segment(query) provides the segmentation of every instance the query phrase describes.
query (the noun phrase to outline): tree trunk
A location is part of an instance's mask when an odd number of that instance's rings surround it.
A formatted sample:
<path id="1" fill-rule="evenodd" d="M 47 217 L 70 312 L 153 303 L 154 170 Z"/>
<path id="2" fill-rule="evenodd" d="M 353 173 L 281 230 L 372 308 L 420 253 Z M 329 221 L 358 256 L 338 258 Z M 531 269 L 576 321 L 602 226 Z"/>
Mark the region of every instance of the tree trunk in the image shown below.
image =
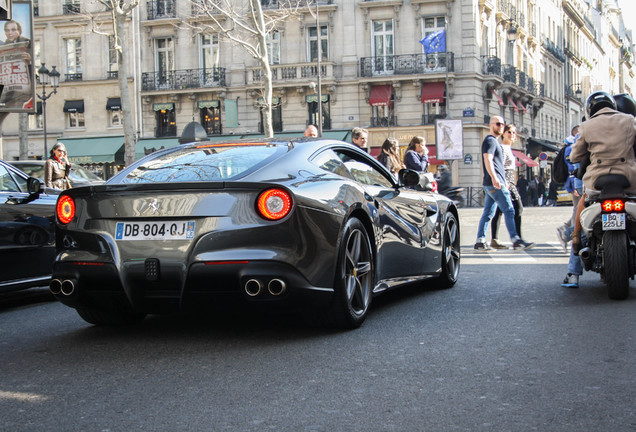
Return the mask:
<path id="1" fill-rule="evenodd" d="M 125 52 L 120 49 L 124 45 L 120 42 L 127 40 L 125 37 L 125 25 L 126 15 L 119 14 L 115 14 L 115 19 L 116 33 L 118 40 L 117 44 L 120 48 L 118 50 L 118 77 L 120 92 L 123 125 L 124 129 L 125 149 L 125 163 L 127 167 L 135 161 L 135 134 L 133 126 L 133 121 L 131 109 L 131 100 L 127 77 L 128 75 L 128 58 Z"/>

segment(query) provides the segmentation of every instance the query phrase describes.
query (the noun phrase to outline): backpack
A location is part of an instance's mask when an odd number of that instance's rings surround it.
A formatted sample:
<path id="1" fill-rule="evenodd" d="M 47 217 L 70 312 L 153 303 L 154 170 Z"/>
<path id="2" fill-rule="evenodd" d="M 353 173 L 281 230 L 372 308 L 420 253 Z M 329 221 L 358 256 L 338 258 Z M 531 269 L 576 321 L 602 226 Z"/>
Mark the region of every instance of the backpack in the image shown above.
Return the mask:
<path id="1" fill-rule="evenodd" d="M 552 178 L 556 183 L 560 184 L 564 184 L 570 175 L 569 169 L 565 157 L 565 151 L 569 146 L 568 144 L 560 149 L 555 158 L 553 162 L 552 169 Z"/>

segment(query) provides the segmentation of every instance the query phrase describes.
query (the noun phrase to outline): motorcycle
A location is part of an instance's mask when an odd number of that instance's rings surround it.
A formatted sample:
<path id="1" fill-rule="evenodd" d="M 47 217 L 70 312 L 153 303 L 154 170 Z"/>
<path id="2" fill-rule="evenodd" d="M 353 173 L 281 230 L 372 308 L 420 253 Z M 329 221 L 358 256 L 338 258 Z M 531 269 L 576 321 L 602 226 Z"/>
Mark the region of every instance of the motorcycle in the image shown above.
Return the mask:
<path id="1" fill-rule="evenodd" d="M 626 177 L 616 174 L 610 174 L 598 178 L 594 186 L 596 190 L 601 191 L 599 195 L 589 197 L 585 209 L 581 212 L 580 219 L 587 241 L 587 246 L 579 251 L 579 255 L 584 265 L 585 269 L 600 273 L 602 279 L 607 286 L 609 299 L 624 300 L 629 296 L 629 280 L 634 278 L 636 270 L 636 196 L 630 196 L 624 192 L 630 185 Z"/>
<path id="2" fill-rule="evenodd" d="M 457 207 L 463 207 L 465 203 L 464 191 L 464 187 L 453 186 L 446 189 L 438 192 L 443 195 L 444 195 L 454 201 Z"/>

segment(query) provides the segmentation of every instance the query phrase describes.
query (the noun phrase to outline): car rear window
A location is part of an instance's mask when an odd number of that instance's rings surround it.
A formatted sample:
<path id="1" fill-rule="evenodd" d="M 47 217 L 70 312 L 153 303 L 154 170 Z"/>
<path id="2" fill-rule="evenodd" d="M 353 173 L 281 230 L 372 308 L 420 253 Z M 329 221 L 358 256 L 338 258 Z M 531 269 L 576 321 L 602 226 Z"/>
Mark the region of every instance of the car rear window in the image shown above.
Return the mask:
<path id="1" fill-rule="evenodd" d="M 265 143 L 243 143 L 241 144 L 205 144 L 182 147 L 167 153 L 159 153 L 156 157 L 146 160 L 125 175 L 119 182 L 123 183 L 152 183 L 218 181 L 230 180 L 246 174 L 264 165 L 278 152 L 285 151 L 287 146 Z"/>

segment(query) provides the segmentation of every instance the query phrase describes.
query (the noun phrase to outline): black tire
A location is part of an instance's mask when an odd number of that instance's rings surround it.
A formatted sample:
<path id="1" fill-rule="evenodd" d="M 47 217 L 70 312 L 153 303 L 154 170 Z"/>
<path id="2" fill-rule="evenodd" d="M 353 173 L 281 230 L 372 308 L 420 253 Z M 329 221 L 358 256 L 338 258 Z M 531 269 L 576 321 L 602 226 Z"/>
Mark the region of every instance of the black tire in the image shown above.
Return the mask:
<path id="1" fill-rule="evenodd" d="M 605 282 L 608 288 L 608 295 L 610 299 L 617 300 L 623 300 L 627 298 L 629 294 L 629 264 L 627 252 L 628 245 L 627 240 L 627 234 L 623 231 L 608 231 L 603 234 L 603 259 Z"/>
<path id="2" fill-rule="evenodd" d="M 435 285 L 439 288 L 450 288 L 454 286 L 457 281 L 459 273 L 461 257 L 460 234 L 458 221 L 454 214 L 448 213 L 446 217 L 446 222 L 444 228 L 442 240 L 441 275 L 435 281 Z"/>
<path id="3" fill-rule="evenodd" d="M 77 312 L 83 320 L 91 324 L 99 326 L 112 326 L 133 325 L 138 324 L 145 318 L 146 314 L 129 311 L 120 310 L 116 311 L 107 311 L 90 308 L 78 308 Z"/>
<path id="4" fill-rule="evenodd" d="M 359 327 L 364 321 L 370 308 L 375 280 L 375 268 L 371 246 L 368 235 L 363 225 L 358 219 L 352 218 L 346 223 L 341 240 L 334 283 L 334 298 L 327 312 L 325 319 L 326 324 L 346 329 L 353 329 Z"/>

